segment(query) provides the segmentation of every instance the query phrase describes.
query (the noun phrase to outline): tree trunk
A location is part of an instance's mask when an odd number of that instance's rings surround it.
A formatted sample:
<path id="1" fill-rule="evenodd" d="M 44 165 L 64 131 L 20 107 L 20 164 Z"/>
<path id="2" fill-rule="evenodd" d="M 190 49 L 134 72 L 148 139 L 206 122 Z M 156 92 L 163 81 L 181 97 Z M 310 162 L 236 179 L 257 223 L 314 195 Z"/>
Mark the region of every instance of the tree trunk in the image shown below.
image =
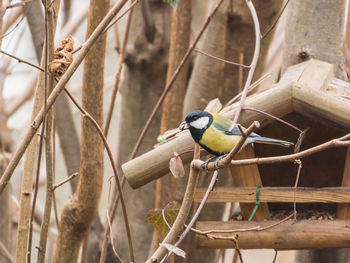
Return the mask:
<path id="1" fill-rule="evenodd" d="M 346 1 L 340 0 L 329 1 L 325 0 L 297 0 L 290 2 L 288 9 L 288 16 L 286 26 L 285 42 L 286 46 L 283 62 L 283 72 L 288 66 L 296 64 L 311 58 L 316 58 L 334 64 L 334 68 L 336 77 L 346 80 L 347 79 L 345 71 L 346 69 L 344 56 L 342 50 L 342 46 L 344 34 Z"/>
<path id="2" fill-rule="evenodd" d="M 167 78 L 168 83 L 189 47 L 191 31 L 191 1 L 180 1 L 176 10 L 173 10 L 172 17 L 168 65 Z M 187 85 L 189 61 L 187 62 L 174 83 L 172 88 L 165 98 L 163 103 L 160 127 L 160 134 L 162 134 L 166 131 L 177 127 L 182 120 L 183 103 Z M 176 200 L 176 179 L 170 174 L 156 181 L 156 195 L 155 208 L 163 208 L 170 202 Z M 155 248 L 159 247 L 160 239 L 159 233 L 155 229 L 153 243 Z"/>
<path id="3" fill-rule="evenodd" d="M 81 157 L 78 186 L 76 191 L 72 197 L 66 204 L 62 211 L 60 228 L 54 256 L 54 262 L 76 262 L 78 258 L 78 254 L 81 242 L 86 235 L 88 229 L 93 220 L 96 215 L 102 190 L 104 157 L 104 146 L 102 141 L 96 130 L 87 118 L 82 118 L 82 125 Z M 106 40 L 106 35 L 102 35 L 86 56 L 84 66 L 83 83 L 82 106 L 97 122 L 101 127 L 103 122 L 103 94 L 104 72 L 104 64 Z M 109 0 L 91 0 L 90 5 L 88 24 L 87 37 L 91 34 L 98 24 L 106 14 L 109 7 Z"/>
<path id="4" fill-rule="evenodd" d="M 142 15 L 139 5 L 135 6 L 130 32 L 129 43 L 133 43 L 132 48 L 129 46 L 125 59 L 126 66 L 122 78 L 120 89 L 121 102 L 118 106 L 121 118 L 118 121 L 118 139 L 117 160 L 118 166 L 127 161 L 139 135 L 159 97 L 164 86 L 167 66 L 167 52 L 170 27 L 169 16 L 170 18 L 170 7 L 166 4 L 155 1 L 149 1 L 151 13 L 153 19 L 156 27 L 156 32 L 153 44 L 147 41 L 143 27 Z M 125 185 L 124 192 L 129 218 L 134 247 L 136 247 L 135 254 L 135 262 L 143 262 L 147 259 L 151 249 L 151 244 L 153 229 L 152 225 L 145 221 L 146 213 L 154 207 L 154 200 L 155 184 L 151 183 L 139 189 L 135 190 L 131 189 L 128 184 Z M 127 258 L 128 250 L 124 226 L 120 223 L 123 219 L 119 210 L 116 220 L 118 223 L 113 226 L 116 237 L 116 245 L 122 258 Z M 151 149 L 156 142 L 156 138 L 159 134 L 159 130 L 160 114 L 157 114 L 153 124 L 148 131 L 139 151 L 140 154 Z"/>

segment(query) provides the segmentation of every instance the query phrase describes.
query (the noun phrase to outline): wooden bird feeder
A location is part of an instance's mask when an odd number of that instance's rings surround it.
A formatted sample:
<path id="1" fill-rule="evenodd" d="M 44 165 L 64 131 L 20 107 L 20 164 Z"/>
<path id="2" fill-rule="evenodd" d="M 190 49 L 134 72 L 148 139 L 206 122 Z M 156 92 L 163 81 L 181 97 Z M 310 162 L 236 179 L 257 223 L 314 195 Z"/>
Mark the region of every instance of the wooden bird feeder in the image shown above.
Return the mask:
<path id="1" fill-rule="evenodd" d="M 237 240 L 240 248 L 245 249 L 257 248 L 292 249 L 338 247 L 350 247 L 350 221 L 345 219 L 350 219 L 350 150 L 343 147 L 327 150 L 302 159 L 302 167 L 299 186 L 296 190 L 294 184 L 298 166 L 292 163 L 264 165 L 230 166 L 233 186 L 224 188 L 216 187 L 209 197 L 208 202 L 219 203 L 239 202 L 243 221 L 211 222 L 197 222 L 196 227 L 201 233 L 196 234 L 198 246 L 213 248 L 234 248 Z M 248 97 L 245 103 L 245 107 L 259 110 L 285 120 L 303 129 L 310 126 L 310 132 L 303 145 L 305 149 L 344 135 L 350 132 L 350 84 L 334 78 L 333 65 L 313 59 L 289 68 L 275 87 L 268 90 Z M 194 144 L 189 132 L 181 132 L 176 138 L 122 165 L 125 177 L 132 188 L 137 188 L 169 173 L 169 159 L 173 157 L 174 152 L 184 152 Z M 258 132 L 262 135 L 296 142 L 298 133 L 271 118 L 256 111 L 244 110 L 240 117 L 240 124 L 247 126 L 257 119 L 264 129 Z M 290 209 L 295 201 L 298 209 L 320 207 L 337 214 L 335 220 L 287 220 L 275 226 L 276 220 L 270 220 L 271 211 L 287 207 Z M 257 146 L 244 148 L 235 158 L 242 159 L 290 154 L 293 150 Z M 255 205 L 256 199 L 256 189 L 258 185 L 265 185 L 260 189 L 259 200 L 262 202 L 254 216 L 253 221 L 247 221 Z M 224 109 L 219 113 L 233 118 L 237 103 Z M 200 202 L 206 189 L 197 189 L 195 193 L 195 202 Z M 184 163 L 191 161 L 192 153 L 181 156 Z M 241 229 L 252 229 L 246 232 Z M 230 229 L 229 233 L 222 232 Z"/>

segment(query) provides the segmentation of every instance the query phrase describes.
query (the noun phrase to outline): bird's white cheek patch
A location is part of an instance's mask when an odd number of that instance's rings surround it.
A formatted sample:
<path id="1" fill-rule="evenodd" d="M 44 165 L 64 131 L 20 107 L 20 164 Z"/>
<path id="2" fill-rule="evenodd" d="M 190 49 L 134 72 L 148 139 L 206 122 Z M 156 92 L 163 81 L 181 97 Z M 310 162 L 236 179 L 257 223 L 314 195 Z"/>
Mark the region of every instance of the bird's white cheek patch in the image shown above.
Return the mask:
<path id="1" fill-rule="evenodd" d="M 202 129 L 206 128 L 209 122 L 209 117 L 205 116 L 207 117 L 202 117 L 196 120 L 191 122 L 190 125 L 193 127 L 197 129 Z"/>

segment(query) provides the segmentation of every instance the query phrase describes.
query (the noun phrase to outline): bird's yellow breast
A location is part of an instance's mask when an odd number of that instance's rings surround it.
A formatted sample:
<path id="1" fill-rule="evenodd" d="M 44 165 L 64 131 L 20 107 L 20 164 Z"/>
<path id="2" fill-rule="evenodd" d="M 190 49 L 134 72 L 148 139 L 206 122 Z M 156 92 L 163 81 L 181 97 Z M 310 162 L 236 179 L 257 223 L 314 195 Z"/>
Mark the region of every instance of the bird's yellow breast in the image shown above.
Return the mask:
<path id="1" fill-rule="evenodd" d="M 199 142 L 202 146 L 203 145 L 213 151 L 221 154 L 228 153 L 229 153 L 238 142 L 240 138 L 240 136 L 234 135 L 226 135 L 225 133 L 210 126 L 203 134 L 203 135 Z"/>

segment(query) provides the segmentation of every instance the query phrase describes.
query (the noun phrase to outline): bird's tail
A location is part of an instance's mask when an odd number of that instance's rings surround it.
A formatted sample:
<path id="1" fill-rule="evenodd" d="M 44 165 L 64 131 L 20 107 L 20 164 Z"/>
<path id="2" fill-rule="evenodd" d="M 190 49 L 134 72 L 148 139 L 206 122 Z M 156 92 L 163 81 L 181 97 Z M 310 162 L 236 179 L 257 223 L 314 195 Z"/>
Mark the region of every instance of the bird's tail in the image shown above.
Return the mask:
<path id="1" fill-rule="evenodd" d="M 277 145 L 285 147 L 289 147 L 293 145 L 294 145 L 294 143 L 282 140 L 275 139 L 266 137 L 261 137 L 259 136 L 254 138 L 254 143 L 270 144 Z"/>

